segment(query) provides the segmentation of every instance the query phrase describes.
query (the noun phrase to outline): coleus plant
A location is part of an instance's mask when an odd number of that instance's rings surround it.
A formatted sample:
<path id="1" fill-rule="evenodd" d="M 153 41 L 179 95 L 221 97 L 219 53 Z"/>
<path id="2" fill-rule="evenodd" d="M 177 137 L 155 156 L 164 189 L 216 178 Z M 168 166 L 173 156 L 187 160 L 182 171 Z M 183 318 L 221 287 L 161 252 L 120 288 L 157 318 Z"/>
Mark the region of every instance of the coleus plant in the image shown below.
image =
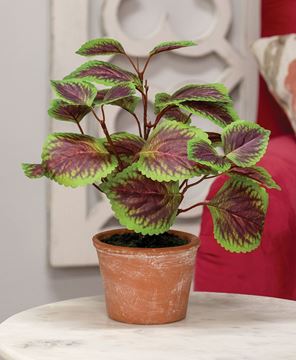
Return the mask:
<path id="1" fill-rule="evenodd" d="M 254 123 L 241 120 L 233 108 L 233 102 L 223 84 L 190 84 L 182 87 L 172 94 L 158 93 L 154 100 L 155 119 L 148 119 L 148 84 L 144 74 L 151 59 L 163 52 L 195 45 L 192 41 L 177 41 L 163 42 L 152 49 L 142 69 L 128 55 L 121 44 L 114 39 L 102 38 L 88 41 L 76 52 L 84 57 L 104 55 L 123 55 L 130 63 L 134 72 L 125 70 L 111 63 L 98 60 L 87 61 L 62 80 L 50 82 L 56 97 L 52 102 L 47 114 L 56 119 L 71 122 L 78 127 L 79 133 L 54 133 L 48 136 L 43 147 L 41 164 L 23 164 L 24 173 L 31 178 L 46 177 L 62 185 L 74 187 L 92 184 L 109 198 L 115 215 L 121 224 L 127 228 L 144 235 L 160 234 L 170 229 L 178 214 L 188 211 L 198 206 L 207 206 L 212 215 L 216 240 L 226 249 L 233 252 L 247 252 L 256 248 L 260 243 L 269 196 L 264 188 L 280 189 L 267 171 L 256 164 L 264 155 L 269 139 L 269 131 Z M 180 205 L 188 189 L 206 180 L 223 175 L 229 176 L 223 186 L 211 200 L 196 203 L 186 209 Z M 139 134 L 125 132 L 109 133 L 105 113 L 105 106 L 118 106 L 129 112 L 136 122 Z M 104 139 L 85 135 L 81 122 L 90 112 L 104 133 Z M 193 115 L 212 121 L 221 128 L 221 133 L 206 132 L 190 124 Z M 141 100 L 143 104 L 143 115 L 141 120 L 135 109 Z M 97 84 L 105 85 L 104 89 L 97 89 Z M 188 182 L 195 177 L 199 179 Z"/>

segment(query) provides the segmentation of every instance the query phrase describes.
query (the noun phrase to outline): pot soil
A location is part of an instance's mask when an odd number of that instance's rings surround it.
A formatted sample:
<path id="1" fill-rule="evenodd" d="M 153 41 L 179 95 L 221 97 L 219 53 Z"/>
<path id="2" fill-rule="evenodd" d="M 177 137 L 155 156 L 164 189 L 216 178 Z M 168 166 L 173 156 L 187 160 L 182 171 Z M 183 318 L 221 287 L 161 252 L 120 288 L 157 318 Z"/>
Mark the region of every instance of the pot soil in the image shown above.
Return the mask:
<path id="1" fill-rule="evenodd" d="M 98 254 L 100 268 L 104 283 L 107 312 L 110 318 L 121 322 L 137 324 L 160 324 L 174 322 L 184 319 L 186 315 L 190 288 L 191 284 L 196 253 L 200 240 L 192 234 L 173 230 L 168 232 L 173 246 L 165 247 L 132 247 L 137 245 L 138 235 L 125 246 L 118 246 L 109 243 L 120 243 L 126 237 L 131 240 L 133 232 L 125 229 L 119 229 L 100 233 L 92 238 Z M 141 246 L 146 243 L 141 239 Z M 179 246 L 180 242 L 184 244 Z"/>

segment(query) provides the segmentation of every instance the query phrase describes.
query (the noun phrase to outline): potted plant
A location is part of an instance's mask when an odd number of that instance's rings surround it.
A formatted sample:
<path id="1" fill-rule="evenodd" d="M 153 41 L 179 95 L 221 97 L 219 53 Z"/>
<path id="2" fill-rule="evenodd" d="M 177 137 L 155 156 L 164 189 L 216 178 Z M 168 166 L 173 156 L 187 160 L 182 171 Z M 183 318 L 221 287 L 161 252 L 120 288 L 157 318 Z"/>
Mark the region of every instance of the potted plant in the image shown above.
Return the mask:
<path id="1" fill-rule="evenodd" d="M 265 188 L 279 188 L 265 169 L 256 165 L 265 152 L 269 138 L 269 131 L 254 123 L 241 120 L 234 110 L 232 100 L 226 88 L 220 84 L 190 84 L 177 89 L 173 94 L 157 93 L 154 103 L 155 119 L 148 118 L 147 112 L 149 87 L 144 75 L 149 62 L 160 53 L 194 45 L 192 41 L 173 41 L 161 43 L 151 50 L 145 64 L 142 68 L 129 57 L 120 43 L 113 39 L 104 38 L 88 41 L 76 52 L 84 57 L 109 54 L 123 55 L 130 63 L 134 71 L 128 71 L 108 62 L 93 60 L 88 61 L 61 80 L 51 82 L 56 98 L 52 102 L 48 111 L 49 115 L 55 119 L 73 122 L 80 133 L 54 133 L 49 135 L 43 147 L 41 164 L 23 164 L 23 170 L 30 179 L 44 176 L 62 185 L 72 187 L 92 185 L 109 198 L 115 216 L 124 228 L 94 235 L 93 242 L 98 253 L 100 266 L 104 282 L 108 315 L 113 319 L 130 323 L 153 324 L 177 321 L 185 317 L 195 257 L 199 242 L 198 238 L 194 235 L 170 229 L 178 214 L 191 210 L 198 206 L 207 206 L 212 215 L 215 240 L 229 252 L 250 252 L 259 246 L 268 202 L 268 196 Z M 181 204 L 188 189 L 223 173 L 228 179 L 212 200 L 195 203 L 185 209 Z M 118 106 L 129 112 L 137 124 L 138 134 L 123 132 L 110 134 L 104 108 L 110 106 Z M 97 138 L 85 134 L 81 121 L 90 112 L 104 133 L 104 138 Z M 190 124 L 193 115 L 208 119 L 221 127 L 221 133 L 206 132 Z M 143 114 L 140 119 L 135 110 L 141 100 L 143 104 Z M 106 85 L 104 89 L 97 89 L 96 84 Z M 193 182 L 188 180 L 197 177 Z"/>

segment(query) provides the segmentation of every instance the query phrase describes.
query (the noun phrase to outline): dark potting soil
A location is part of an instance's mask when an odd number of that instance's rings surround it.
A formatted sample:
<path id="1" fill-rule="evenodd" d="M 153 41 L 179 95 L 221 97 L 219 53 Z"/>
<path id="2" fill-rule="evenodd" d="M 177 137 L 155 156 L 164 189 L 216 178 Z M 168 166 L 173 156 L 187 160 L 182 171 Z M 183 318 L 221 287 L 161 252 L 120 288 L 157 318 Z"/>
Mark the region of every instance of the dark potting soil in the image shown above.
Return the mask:
<path id="1" fill-rule="evenodd" d="M 188 241 L 181 238 L 175 235 L 167 233 L 156 235 L 143 235 L 135 233 L 126 233 L 122 234 L 115 234 L 108 238 L 101 241 L 110 245 L 129 247 L 148 248 L 155 248 L 174 247 L 184 245 L 188 243 Z"/>

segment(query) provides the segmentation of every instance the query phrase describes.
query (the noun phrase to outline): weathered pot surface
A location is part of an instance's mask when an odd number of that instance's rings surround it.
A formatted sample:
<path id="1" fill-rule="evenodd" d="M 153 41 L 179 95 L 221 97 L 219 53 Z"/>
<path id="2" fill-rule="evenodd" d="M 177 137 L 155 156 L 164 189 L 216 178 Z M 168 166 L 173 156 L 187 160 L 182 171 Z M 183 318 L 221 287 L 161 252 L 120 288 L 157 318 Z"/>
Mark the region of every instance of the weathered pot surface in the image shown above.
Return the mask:
<path id="1" fill-rule="evenodd" d="M 161 248 L 136 248 L 117 246 L 107 244 L 101 241 L 115 234 L 131 232 L 125 229 L 117 229 L 100 233 L 93 237 L 93 242 L 98 254 L 100 268 L 104 282 L 106 305 L 109 317 L 115 320 L 127 323 L 140 324 L 159 324 L 173 322 L 185 319 L 196 254 L 200 239 L 191 234 L 173 230 L 168 232 L 188 241 L 185 245 Z"/>

